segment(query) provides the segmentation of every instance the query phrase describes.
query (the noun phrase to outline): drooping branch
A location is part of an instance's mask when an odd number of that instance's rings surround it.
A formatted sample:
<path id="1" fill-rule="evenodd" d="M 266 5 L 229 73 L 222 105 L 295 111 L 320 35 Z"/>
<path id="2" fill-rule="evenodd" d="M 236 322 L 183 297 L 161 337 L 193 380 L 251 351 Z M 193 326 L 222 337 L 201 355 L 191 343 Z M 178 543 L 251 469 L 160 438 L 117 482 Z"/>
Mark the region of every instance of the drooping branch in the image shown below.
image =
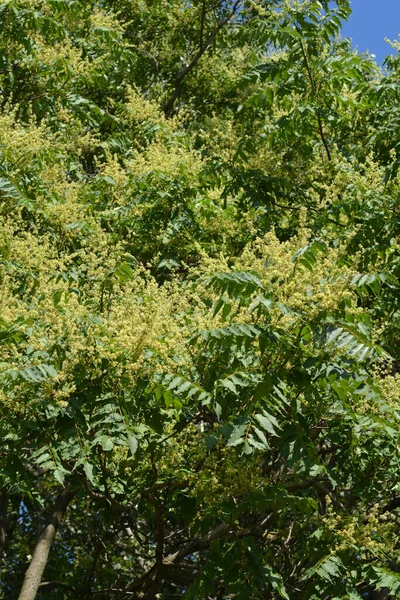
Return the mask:
<path id="1" fill-rule="evenodd" d="M 221 30 L 225 27 L 238 11 L 241 1 L 242 0 L 237 0 L 234 4 L 229 14 L 221 21 L 217 25 L 217 26 L 204 42 L 201 43 L 197 52 L 192 59 L 177 75 L 174 82 L 174 89 L 169 99 L 164 104 L 164 112 L 166 116 L 170 115 L 173 109 L 175 103 L 181 92 L 183 81 L 186 77 L 193 69 L 204 54 L 211 45 Z M 202 27 L 204 30 L 204 23 Z"/>
<path id="2" fill-rule="evenodd" d="M 42 575 L 48 560 L 50 549 L 65 512 L 75 493 L 65 487 L 59 494 L 57 498 L 43 530 L 39 536 L 33 553 L 31 562 L 26 572 L 20 594 L 17 600 L 34 600 L 40 585 Z"/>

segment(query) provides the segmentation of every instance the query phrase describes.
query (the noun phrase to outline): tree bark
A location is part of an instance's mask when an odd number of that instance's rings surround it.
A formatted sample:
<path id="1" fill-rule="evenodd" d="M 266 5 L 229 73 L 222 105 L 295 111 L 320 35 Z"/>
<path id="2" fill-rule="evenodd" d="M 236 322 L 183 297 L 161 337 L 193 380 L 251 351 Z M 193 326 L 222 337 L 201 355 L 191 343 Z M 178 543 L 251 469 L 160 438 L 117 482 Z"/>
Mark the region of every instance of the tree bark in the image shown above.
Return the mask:
<path id="1" fill-rule="evenodd" d="M 20 594 L 18 600 L 34 600 L 41 582 L 42 575 L 48 560 L 49 551 L 66 509 L 73 498 L 75 493 L 66 488 L 64 488 L 57 497 L 51 513 L 47 520 L 46 524 L 37 541 L 33 554 L 31 562 L 26 572 Z"/>

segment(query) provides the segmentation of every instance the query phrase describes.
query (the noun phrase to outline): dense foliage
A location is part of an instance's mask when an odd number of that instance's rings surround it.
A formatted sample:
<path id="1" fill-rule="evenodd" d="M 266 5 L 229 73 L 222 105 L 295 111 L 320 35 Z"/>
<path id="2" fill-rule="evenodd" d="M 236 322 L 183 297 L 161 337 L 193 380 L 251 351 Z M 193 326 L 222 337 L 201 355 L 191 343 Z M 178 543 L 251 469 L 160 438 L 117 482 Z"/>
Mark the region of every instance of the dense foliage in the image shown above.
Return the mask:
<path id="1" fill-rule="evenodd" d="M 395 41 L 382 69 L 369 55 L 358 55 L 340 35 L 341 24 L 351 12 L 347 1 L 275 0 L 5 0 L 0 2 L 0 348 L 0 558 L 0 599 L 199 600 L 319 600 L 400 598 L 400 465 L 399 286 L 400 45 Z"/>

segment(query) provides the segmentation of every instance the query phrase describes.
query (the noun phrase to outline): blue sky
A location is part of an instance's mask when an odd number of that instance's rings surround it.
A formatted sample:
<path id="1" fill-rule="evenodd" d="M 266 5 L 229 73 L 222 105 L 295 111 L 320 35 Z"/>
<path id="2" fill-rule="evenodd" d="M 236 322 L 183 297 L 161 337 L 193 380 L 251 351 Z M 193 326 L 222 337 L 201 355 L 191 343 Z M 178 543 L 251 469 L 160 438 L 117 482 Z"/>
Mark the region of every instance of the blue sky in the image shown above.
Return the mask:
<path id="1" fill-rule="evenodd" d="M 377 61 L 381 63 L 387 54 L 391 54 L 395 52 L 383 39 L 386 37 L 392 40 L 399 39 L 400 29 L 400 0 L 352 0 L 352 7 L 353 13 L 349 20 L 344 26 L 342 35 L 353 39 L 353 46 L 358 48 L 361 53 L 367 50 L 376 55 Z"/>

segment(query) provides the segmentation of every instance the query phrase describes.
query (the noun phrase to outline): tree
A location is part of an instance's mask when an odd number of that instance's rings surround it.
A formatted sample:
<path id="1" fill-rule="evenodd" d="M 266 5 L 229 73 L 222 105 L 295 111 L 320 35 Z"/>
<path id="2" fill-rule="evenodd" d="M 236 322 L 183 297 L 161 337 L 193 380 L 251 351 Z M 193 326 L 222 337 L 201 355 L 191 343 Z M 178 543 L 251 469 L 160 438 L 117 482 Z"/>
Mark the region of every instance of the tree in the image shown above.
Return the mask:
<path id="1" fill-rule="evenodd" d="M 357 55 L 339 31 L 350 11 L 348 3 L 283 0 L 237 2 L 136 0 L 93 2 L 89 0 L 11 0 L 1 3 L 0 84 L 2 95 L 0 138 L 1 430 L 0 521 L 1 598 L 25 600 L 56 598 L 243 600 L 250 599 L 397 598 L 400 590 L 398 526 L 399 492 L 399 258 L 397 100 L 399 88 L 397 55 L 388 57 L 383 71 L 369 55 Z"/>

